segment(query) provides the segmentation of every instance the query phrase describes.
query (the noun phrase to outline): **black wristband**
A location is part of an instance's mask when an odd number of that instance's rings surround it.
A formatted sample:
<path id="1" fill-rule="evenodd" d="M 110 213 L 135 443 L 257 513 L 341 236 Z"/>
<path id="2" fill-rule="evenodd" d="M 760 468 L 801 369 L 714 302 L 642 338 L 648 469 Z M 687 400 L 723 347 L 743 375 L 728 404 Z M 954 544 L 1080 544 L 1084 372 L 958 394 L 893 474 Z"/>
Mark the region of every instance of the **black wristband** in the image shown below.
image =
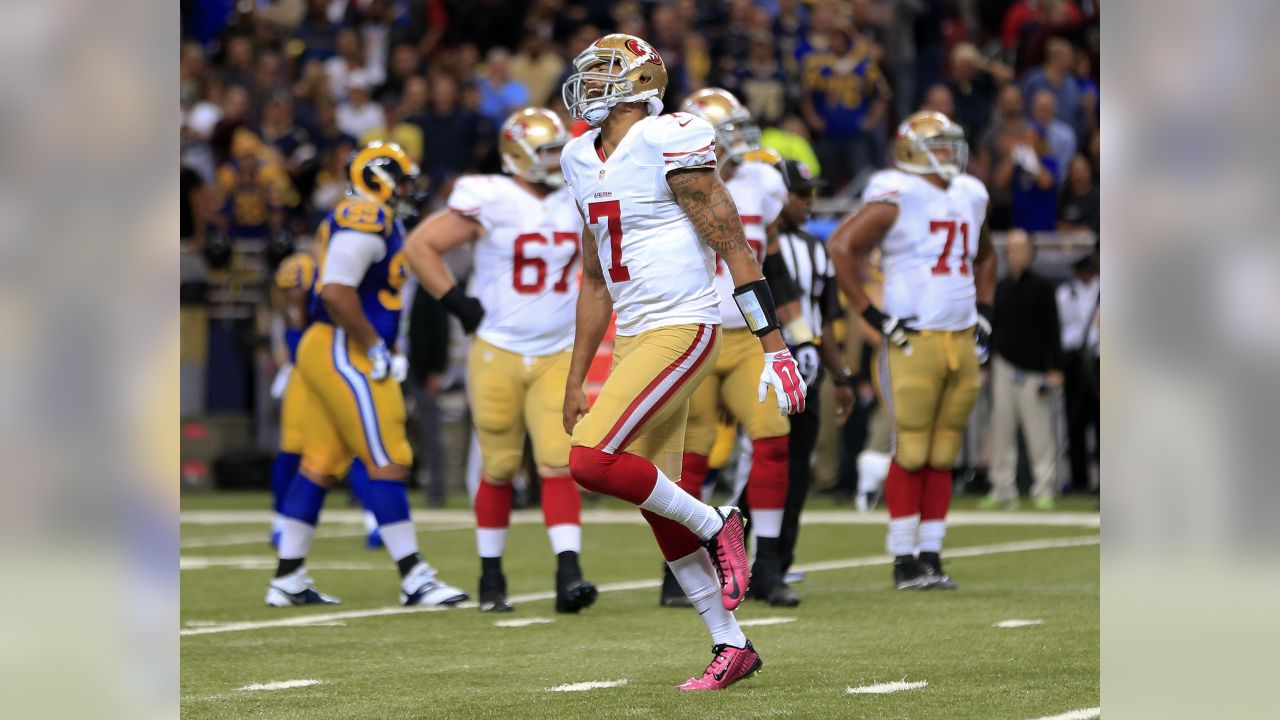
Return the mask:
<path id="1" fill-rule="evenodd" d="M 992 305 L 982 303 L 978 303 L 976 307 L 978 313 L 990 323 L 993 319 L 994 309 Z"/>
<path id="2" fill-rule="evenodd" d="M 467 296 L 460 286 L 456 284 L 440 297 L 441 304 L 453 314 L 458 315 L 465 313 L 467 306 Z"/>
<path id="3" fill-rule="evenodd" d="M 870 304 L 862 312 L 862 317 L 878 331 L 882 330 L 886 317 L 876 306 Z"/>
<path id="4" fill-rule="evenodd" d="M 774 301 L 767 282 L 762 279 L 749 282 L 734 289 L 733 297 L 749 328 L 757 337 L 761 337 L 779 328 Z"/>

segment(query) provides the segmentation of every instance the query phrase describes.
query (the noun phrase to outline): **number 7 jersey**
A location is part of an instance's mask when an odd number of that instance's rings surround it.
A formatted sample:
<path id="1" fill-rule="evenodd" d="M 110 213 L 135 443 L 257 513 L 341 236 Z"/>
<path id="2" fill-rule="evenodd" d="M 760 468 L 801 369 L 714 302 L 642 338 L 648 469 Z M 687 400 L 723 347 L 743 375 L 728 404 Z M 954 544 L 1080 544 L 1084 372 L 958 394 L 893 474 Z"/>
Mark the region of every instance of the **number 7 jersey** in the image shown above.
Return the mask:
<path id="1" fill-rule="evenodd" d="M 447 204 L 453 211 L 477 221 L 483 228 L 475 246 L 474 269 L 468 292 L 479 299 L 486 311 L 476 335 L 502 350 L 528 356 L 542 356 L 569 349 L 574 342 L 575 308 L 579 285 L 581 218 L 570 192 L 562 188 L 540 199 L 506 175 L 483 175 L 458 178 Z"/>
<path id="2" fill-rule="evenodd" d="M 961 330 L 976 324 L 976 295 L 972 267 L 989 198 L 985 185 L 967 173 L 956 176 L 946 189 L 938 188 L 920 176 L 894 169 L 887 169 L 873 174 L 863 195 L 864 203 L 881 202 L 898 205 L 898 217 L 881 243 L 885 312 L 901 318 L 915 318 L 911 325 L 922 330 Z"/>
<path id="3" fill-rule="evenodd" d="M 601 132 L 595 128 L 567 144 L 560 159 L 564 175 L 595 236 L 600 263 L 617 317 L 617 335 L 634 336 L 651 329 L 682 324 L 720 325 L 719 299 L 713 285 L 715 255 L 700 238 L 667 184 L 667 173 L 681 168 L 715 168 L 714 130 L 705 120 L 683 112 L 641 119 L 629 131 L 606 161 L 594 143 Z"/>

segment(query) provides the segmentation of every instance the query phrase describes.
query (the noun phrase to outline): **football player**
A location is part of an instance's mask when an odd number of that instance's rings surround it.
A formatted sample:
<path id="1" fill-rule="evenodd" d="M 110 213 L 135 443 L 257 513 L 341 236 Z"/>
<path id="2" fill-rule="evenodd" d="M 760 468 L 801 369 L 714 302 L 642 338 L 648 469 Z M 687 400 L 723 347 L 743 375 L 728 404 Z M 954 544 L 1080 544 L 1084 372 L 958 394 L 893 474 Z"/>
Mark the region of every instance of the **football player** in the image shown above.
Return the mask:
<path id="1" fill-rule="evenodd" d="M 756 397 L 762 403 L 771 388 L 784 412 L 803 410 L 804 384 L 780 334 L 771 293 L 743 231 L 737 208 L 717 173 L 715 130 L 705 120 L 687 113 L 660 115 L 668 74 L 658 53 L 645 41 L 622 33 L 601 37 L 579 55 L 561 92 L 570 114 L 592 128 L 566 145 L 560 164 L 586 223 L 582 236 L 583 280 L 576 308 L 576 333 L 563 407 L 565 429 L 571 432 L 570 471 L 581 486 L 640 506 L 671 569 L 712 635 L 714 659 L 701 675 L 678 686 L 685 691 L 720 690 L 756 671 L 763 663 L 731 614 L 745 596 L 749 583 L 743 519 L 736 507 L 710 507 L 679 487 L 689 398 L 715 366 L 721 339 L 719 299 L 714 288 L 715 256 L 719 252 L 736 287 L 733 296 L 765 351 Z M 613 370 L 590 407 L 582 383 L 614 311 L 617 315 Z"/>
<path id="2" fill-rule="evenodd" d="M 314 256 L 308 251 L 299 251 L 281 261 L 275 277 L 276 285 L 282 294 L 283 335 L 287 357 L 272 384 L 271 397 L 281 400 L 279 447 L 271 469 L 271 488 L 275 517 L 271 537 L 271 546 L 278 549 L 285 516 L 282 508 L 290 487 L 297 475 L 303 446 L 304 418 L 298 404 L 300 382 L 289 382 L 297 357 L 297 348 L 303 333 L 313 320 L 311 308 L 315 300 L 315 289 L 318 273 Z M 383 546 L 377 529 L 376 519 L 367 507 L 368 474 L 362 463 L 357 458 L 353 462 L 347 479 L 357 497 L 365 507 L 366 546 L 371 549 Z M 404 362 L 403 356 L 397 356 L 397 362 Z"/>
<path id="3" fill-rule="evenodd" d="M 278 569 L 266 592 L 267 605 L 337 604 L 337 599 L 316 591 L 304 565 L 327 489 L 346 472 L 354 456 L 361 458 L 370 478 L 367 501 L 378 522 L 380 534 L 401 575 L 400 600 L 403 605 L 448 605 L 464 601 L 468 594 L 439 580 L 419 551 L 404 481 L 413 458 L 405 430 L 405 406 L 399 383 L 408 366 L 394 361 L 388 346 L 395 342 L 402 305 L 401 290 L 410 274 L 402 249 L 406 232 L 396 209 L 402 203 L 401 180 L 417 176 L 417 168 L 398 145 L 376 141 L 356 151 L 348 167 L 349 193 L 330 214 L 316 235 L 320 272 L 313 322 L 300 339 L 295 377 L 298 411 L 304 419 L 302 458 L 299 471 L 284 502 L 285 521 L 280 544 Z"/>
<path id="4" fill-rule="evenodd" d="M 893 576 L 897 589 L 954 588 L 955 584 L 943 570 L 940 556 L 953 486 L 952 471 L 979 388 L 979 358 L 989 343 L 996 260 L 984 227 L 989 195 L 981 182 L 965 173 L 968 151 L 962 128 L 941 113 L 926 111 L 911 115 L 899 126 L 894 145 L 894 168 L 875 173 L 864 192 L 862 208 L 838 227 L 829 243 L 840 286 L 855 310 L 884 335 L 872 374 L 893 427 L 892 458 L 883 494 L 890 516 L 887 544 L 895 558 Z M 879 245 L 884 277 L 884 308 L 875 307 L 867 296 L 859 270 L 859 257 Z"/>
<path id="5" fill-rule="evenodd" d="M 735 283 L 722 258 L 716 258 L 715 286 L 720 302 L 722 338 L 717 364 L 691 397 L 680 486 L 697 497 L 709 470 L 708 457 L 715 442 L 720 407 L 727 408 L 752 443 L 753 464 L 745 487 L 756 551 L 751 574 L 751 596 L 765 599 L 791 593 L 782 580 L 779 544 L 787 493 L 790 422 L 771 396 L 763 403 L 754 402 L 753 390 L 764 368 L 758 343 L 734 299 Z M 728 91 L 710 87 L 688 96 L 681 110 L 707 120 L 714 128 L 719 174 L 736 206 L 748 246 L 761 266 L 779 305 L 779 316 L 796 318 L 784 327 L 790 345 L 804 347 L 795 354 L 805 380 L 811 382 L 805 363 L 816 374 L 819 359 L 812 343 L 813 335 L 799 307 L 787 269 L 778 251 L 778 217 L 789 196 L 782 174 L 770 164 L 747 158 L 759 150 L 759 133 L 745 107 Z M 668 570 L 661 597 L 662 605 L 688 604 Z"/>
<path id="6" fill-rule="evenodd" d="M 579 562 L 581 497 L 569 473 L 569 438 L 559 416 L 574 334 L 574 305 L 578 292 L 580 216 L 559 168 L 560 152 L 570 137 L 557 116 L 549 110 L 529 107 L 511 114 L 500 129 L 499 149 L 507 175 L 468 176 L 458 179 L 445 207 L 414 229 L 405 252 L 421 284 L 458 317 L 467 333 L 475 332 L 468 363 L 468 390 L 482 458 L 481 478 L 475 494 L 476 538 L 481 564 L 479 611 L 511 611 L 501 564 L 513 500 L 512 478 L 520 468 L 527 433 L 542 482 L 541 502 L 552 549 L 557 558 L 556 611 L 574 613 L 595 602 L 596 586 L 583 580 Z M 470 241 L 476 243 L 472 286 L 480 297 L 470 297 L 456 281 L 441 255 Z"/>

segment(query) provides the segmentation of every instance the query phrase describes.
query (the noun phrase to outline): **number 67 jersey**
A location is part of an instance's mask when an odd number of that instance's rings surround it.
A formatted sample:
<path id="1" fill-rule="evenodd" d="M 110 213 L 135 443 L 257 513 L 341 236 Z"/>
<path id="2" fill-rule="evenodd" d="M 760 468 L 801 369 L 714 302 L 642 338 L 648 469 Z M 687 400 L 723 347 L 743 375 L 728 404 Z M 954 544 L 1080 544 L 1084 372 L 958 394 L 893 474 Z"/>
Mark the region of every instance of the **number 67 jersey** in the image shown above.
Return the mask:
<path id="1" fill-rule="evenodd" d="M 977 252 L 978 236 L 984 221 L 989 197 L 985 186 L 973 176 L 961 174 L 953 178 L 946 189 L 939 188 L 920 176 L 895 169 L 885 169 L 872 176 L 863 194 L 864 203 L 881 202 L 898 205 L 899 215 L 881 244 L 885 312 L 901 318 L 914 317 L 913 326 L 923 330 L 962 330 L 976 325 L 976 293 L 971 264 Z"/>
<path id="2" fill-rule="evenodd" d="M 505 175 L 483 175 L 458 178 L 447 204 L 454 211 L 478 222 L 484 228 L 475 245 L 474 270 L 468 289 L 485 307 L 485 315 L 476 332 L 481 339 L 509 352 L 527 356 L 544 356 L 571 348 L 574 335 L 582 220 L 570 192 L 563 188 L 539 198 Z"/>

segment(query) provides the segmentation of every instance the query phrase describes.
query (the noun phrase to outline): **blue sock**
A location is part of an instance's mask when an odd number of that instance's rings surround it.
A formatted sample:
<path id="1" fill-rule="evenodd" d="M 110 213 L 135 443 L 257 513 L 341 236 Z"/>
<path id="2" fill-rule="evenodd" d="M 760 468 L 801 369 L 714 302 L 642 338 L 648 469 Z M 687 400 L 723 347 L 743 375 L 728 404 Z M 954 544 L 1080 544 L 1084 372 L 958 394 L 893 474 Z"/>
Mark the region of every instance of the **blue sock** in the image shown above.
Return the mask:
<path id="1" fill-rule="evenodd" d="M 281 512 L 285 517 L 314 527 L 317 523 L 328 490 L 316 484 L 301 474 L 297 474 L 290 485 L 288 493 L 282 505 Z"/>
<path id="2" fill-rule="evenodd" d="M 380 527 L 409 520 L 410 516 L 410 508 L 407 488 L 404 482 L 391 480 L 367 480 L 367 488 L 362 501 L 367 509 L 373 513 Z"/>
<path id="3" fill-rule="evenodd" d="M 372 510 L 369 497 L 371 481 L 369 477 L 367 469 L 361 460 L 357 458 L 352 463 L 347 477 L 351 490 L 364 509 Z"/>
<path id="4" fill-rule="evenodd" d="M 271 467 L 270 487 L 273 500 L 273 509 L 276 514 L 283 514 L 284 503 L 291 484 L 298 471 L 300 463 L 300 454 L 288 453 L 281 451 L 276 454 Z"/>

